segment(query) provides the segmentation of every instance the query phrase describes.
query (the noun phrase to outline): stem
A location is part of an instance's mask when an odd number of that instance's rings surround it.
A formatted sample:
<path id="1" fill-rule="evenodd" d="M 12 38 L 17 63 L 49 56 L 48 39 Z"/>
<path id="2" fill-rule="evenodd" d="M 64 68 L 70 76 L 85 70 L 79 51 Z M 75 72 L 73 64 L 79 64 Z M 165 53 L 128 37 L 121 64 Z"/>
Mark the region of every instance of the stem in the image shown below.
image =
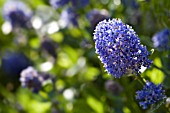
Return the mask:
<path id="1" fill-rule="evenodd" d="M 157 68 L 158 69 L 167 75 L 169 75 L 169 73 L 165 70 L 164 69 L 159 67 L 154 64 L 153 63 L 153 67 Z"/>
<path id="2" fill-rule="evenodd" d="M 142 85 L 145 85 L 145 82 L 143 78 L 139 75 L 138 74 L 137 79 Z"/>

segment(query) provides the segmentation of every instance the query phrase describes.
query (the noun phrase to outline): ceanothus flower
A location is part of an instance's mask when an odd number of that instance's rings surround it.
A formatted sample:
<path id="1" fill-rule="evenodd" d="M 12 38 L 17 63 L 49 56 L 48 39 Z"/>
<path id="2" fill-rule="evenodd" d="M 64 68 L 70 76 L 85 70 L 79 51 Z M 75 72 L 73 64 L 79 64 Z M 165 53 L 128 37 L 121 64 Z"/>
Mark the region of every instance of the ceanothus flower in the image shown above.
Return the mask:
<path id="1" fill-rule="evenodd" d="M 34 93 L 38 93 L 42 88 L 44 83 L 45 83 L 45 81 L 51 80 L 52 84 L 53 83 L 55 82 L 54 78 L 50 75 L 49 74 L 41 73 L 34 69 L 34 68 L 30 66 L 28 67 L 21 72 L 20 80 L 22 87 L 25 87 L 31 89 Z"/>
<path id="2" fill-rule="evenodd" d="M 78 15 L 74 9 L 69 7 L 69 8 L 66 9 L 62 11 L 60 18 L 60 21 L 64 21 L 62 22 L 66 25 L 64 26 L 69 26 L 71 24 L 74 26 L 78 26 L 78 22 L 77 21 Z"/>
<path id="3" fill-rule="evenodd" d="M 6 74 L 12 77 L 12 76 L 16 77 L 14 76 L 19 76 L 20 72 L 24 69 L 31 65 L 31 62 L 24 54 L 20 53 L 7 53 L 9 52 L 5 53 L 3 57 L 2 58 L 2 62 L 1 60 L 2 64 L 2 68 L 5 73 Z"/>
<path id="4" fill-rule="evenodd" d="M 147 109 L 149 105 L 152 105 L 162 101 L 166 98 L 166 95 L 164 94 L 165 92 L 165 90 L 163 90 L 163 85 L 161 84 L 155 85 L 154 83 L 150 82 L 147 81 L 146 84 L 142 90 L 136 92 L 137 96 L 136 94 L 136 99 L 140 101 L 139 103 L 141 107 L 142 106 L 143 109 Z"/>
<path id="5" fill-rule="evenodd" d="M 170 30 L 166 28 L 167 29 L 164 29 L 154 35 L 152 39 L 155 49 L 156 47 L 159 51 L 166 50 L 169 48 L 170 38 L 169 40 L 170 36 Z"/>
<path id="6" fill-rule="evenodd" d="M 64 6 L 64 5 L 68 4 L 69 0 L 50 0 L 51 7 L 52 5 L 53 7 L 53 8 L 57 9 Z"/>
<path id="7" fill-rule="evenodd" d="M 49 38 L 44 38 L 41 43 L 41 50 L 42 50 L 46 53 L 47 53 L 56 59 L 57 57 L 56 50 L 55 52 L 56 48 L 56 43 L 52 40 Z"/>
<path id="8" fill-rule="evenodd" d="M 22 87 L 26 87 L 30 89 L 32 89 L 32 91 L 37 93 L 42 87 L 42 83 L 43 79 L 42 76 L 40 76 L 36 70 L 32 67 L 29 67 L 25 69 L 21 72 L 21 76 L 20 79 Z"/>
<path id="9" fill-rule="evenodd" d="M 3 16 L 5 20 L 10 22 L 13 27 L 17 27 L 28 28 L 31 26 L 30 21 L 32 16 L 32 12 L 23 2 L 17 1 L 9 1 L 5 3 L 3 7 Z"/>
<path id="10" fill-rule="evenodd" d="M 146 47 L 140 44 L 140 40 L 131 26 L 125 24 L 119 19 L 113 19 L 111 20 L 104 20 L 100 22 L 99 23 L 96 27 L 94 34 L 95 47 L 96 51 L 96 52 L 99 56 L 99 58 L 104 65 L 104 68 L 105 66 L 107 72 L 112 75 L 116 78 L 120 78 L 122 75 L 127 74 L 137 74 L 137 76 L 140 72 L 141 66 L 143 66 L 149 68 L 152 61 L 151 61 L 148 59 L 149 53 L 146 48 Z"/>

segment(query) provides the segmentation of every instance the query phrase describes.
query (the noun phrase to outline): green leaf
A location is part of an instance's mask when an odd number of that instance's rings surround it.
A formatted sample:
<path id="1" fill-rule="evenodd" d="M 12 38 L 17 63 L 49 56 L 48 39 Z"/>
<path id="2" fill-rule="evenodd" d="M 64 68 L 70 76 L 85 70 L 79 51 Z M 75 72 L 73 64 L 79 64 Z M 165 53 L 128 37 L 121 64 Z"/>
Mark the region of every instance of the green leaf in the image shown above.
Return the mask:
<path id="1" fill-rule="evenodd" d="M 104 111 L 103 104 L 99 101 L 93 97 L 90 96 L 87 98 L 87 102 L 90 107 L 95 111 L 97 112 L 95 113 L 104 113 Z"/>

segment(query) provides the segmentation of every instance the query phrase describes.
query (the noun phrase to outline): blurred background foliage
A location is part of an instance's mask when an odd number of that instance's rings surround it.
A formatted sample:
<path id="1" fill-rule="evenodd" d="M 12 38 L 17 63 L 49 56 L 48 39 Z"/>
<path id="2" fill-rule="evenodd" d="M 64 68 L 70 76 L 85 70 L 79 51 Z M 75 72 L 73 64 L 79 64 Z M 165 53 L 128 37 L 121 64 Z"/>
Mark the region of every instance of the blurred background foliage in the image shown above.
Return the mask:
<path id="1" fill-rule="evenodd" d="M 106 73 L 95 52 L 93 38 L 93 31 L 97 23 L 103 19 L 114 18 L 121 18 L 123 22 L 132 26 L 139 36 L 143 44 L 147 46 L 148 51 L 154 51 L 150 57 L 154 62 L 150 69 L 145 70 L 142 74 L 143 77 L 157 84 L 162 83 L 166 89 L 166 95 L 170 97 L 170 50 L 158 51 L 153 46 L 152 38 L 155 33 L 170 26 L 170 0 L 89 0 L 89 2 L 86 6 L 78 7 L 73 4 L 69 3 L 57 9 L 55 9 L 50 5 L 49 0 L 19 0 L 26 4 L 33 12 L 30 24 L 31 28 L 13 28 L 3 17 L 3 7 L 7 0 L 0 0 L 1 15 L 0 16 L 0 92 L 0 113 L 145 113 L 143 112 L 150 113 L 150 110 L 142 110 L 135 98 L 135 91 L 142 89 L 142 85 L 133 78 L 133 76 L 116 79 Z M 56 80 L 54 83 L 54 90 L 49 82 L 43 86 L 44 90 L 37 93 L 34 93 L 29 89 L 21 87 L 20 79 L 20 72 L 28 66 L 32 66 L 40 72 L 51 74 Z M 157 113 L 166 113 L 170 112 L 170 103 L 166 102 L 157 110 L 153 112 Z M 69 8 L 73 8 L 73 12 L 69 12 L 68 15 L 62 12 Z M 64 17 L 60 17 L 63 13 Z"/>

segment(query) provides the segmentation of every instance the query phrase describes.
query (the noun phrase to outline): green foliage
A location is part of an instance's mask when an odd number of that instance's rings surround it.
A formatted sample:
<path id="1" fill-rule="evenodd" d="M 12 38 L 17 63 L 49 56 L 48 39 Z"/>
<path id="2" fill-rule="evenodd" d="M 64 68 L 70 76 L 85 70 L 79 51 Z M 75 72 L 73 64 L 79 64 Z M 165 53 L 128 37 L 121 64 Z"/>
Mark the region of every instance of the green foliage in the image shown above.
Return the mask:
<path id="1" fill-rule="evenodd" d="M 147 46 L 149 52 L 153 47 L 153 43 L 151 39 L 156 32 L 166 27 L 170 27 L 170 1 L 168 0 L 143 0 L 138 0 L 139 8 L 136 9 L 129 5 L 128 4 L 124 5 L 122 0 L 90 0 L 90 4 L 81 9 L 77 9 L 77 13 L 79 14 L 78 27 L 72 26 L 72 25 L 66 28 L 59 27 L 55 32 L 49 33 L 48 25 L 52 22 L 58 22 L 62 10 L 71 5 L 71 3 L 57 10 L 54 9 L 49 5 L 48 0 L 21 0 L 29 6 L 33 10 L 34 18 L 38 17 L 42 20 L 42 24 L 40 28 L 22 29 L 14 29 L 5 35 L 3 27 L 6 21 L 3 18 L 1 9 L 0 20 L 0 95 L 0 113 L 150 113 L 153 109 L 155 113 L 166 113 L 170 112 L 166 107 L 165 104 L 160 104 L 152 109 L 146 110 L 143 110 L 135 99 L 135 91 L 142 89 L 142 85 L 132 76 L 119 79 L 112 78 L 112 76 L 107 74 L 105 70 L 95 54 L 93 38 L 93 29 L 90 23 L 86 17 L 86 14 L 93 9 L 107 9 L 110 18 L 121 18 L 123 22 L 131 25 L 140 37 L 143 44 Z M 19 79 L 20 75 L 16 76 L 7 76 L 2 68 L 2 58 L 6 52 L 23 52 L 33 63 L 33 65 L 38 71 L 50 73 L 56 80 L 54 86 L 54 90 L 51 82 L 44 83 L 44 90 L 36 94 L 32 93 L 31 90 L 21 87 Z M 167 97 L 170 97 L 170 52 L 169 51 L 158 52 L 154 47 L 154 52 L 150 57 L 154 62 L 150 69 L 145 70 L 142 74 L 142 77 L 146 78 L 156 84 L 161 83 L 165 85 Z M 55 51 L 57 55 L 56 59 L 51 55 L 43 51 L 41 44 L 45 36 L 47 37 L 55 43 Z M 108 80 L 112 80 L 118 82 L 124 90 L 117 95 L 113 94 L 105 89 L 105 84 Z M 3 5 L 7 0 L 0 0 L 0 8 L 2 9 Z M 130 4 L 131 0 L 126 0 Z M 44 63 L 48 64 L 43 67 Z M 51 112 L 56 111 L 58 112 Z"/>

